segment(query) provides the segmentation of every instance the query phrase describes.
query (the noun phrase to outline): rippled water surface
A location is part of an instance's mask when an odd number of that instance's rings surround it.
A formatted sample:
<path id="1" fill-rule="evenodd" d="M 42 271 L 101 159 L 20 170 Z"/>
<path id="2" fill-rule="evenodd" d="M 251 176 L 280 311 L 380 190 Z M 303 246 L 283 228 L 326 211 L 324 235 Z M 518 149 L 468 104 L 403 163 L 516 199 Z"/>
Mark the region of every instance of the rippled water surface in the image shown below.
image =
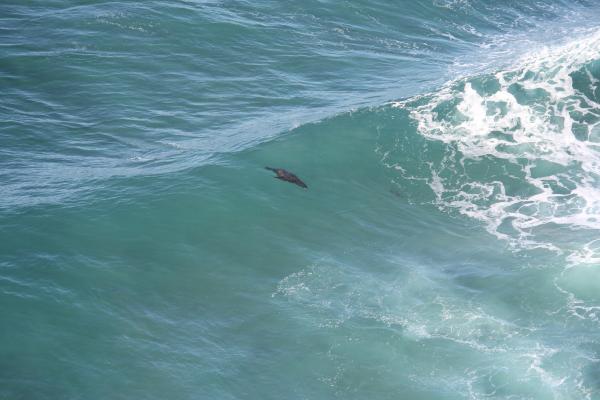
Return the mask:
<path id="1" fill-rule="evenodd" d="M 600 399 L 600 42 L 599 5 L 592 1 L 275 1 L 9 1 L 0 6 L 0 399 Z M 264 166 L 289 168 L 309 185 L 308 191 L 274 179 Z"/>

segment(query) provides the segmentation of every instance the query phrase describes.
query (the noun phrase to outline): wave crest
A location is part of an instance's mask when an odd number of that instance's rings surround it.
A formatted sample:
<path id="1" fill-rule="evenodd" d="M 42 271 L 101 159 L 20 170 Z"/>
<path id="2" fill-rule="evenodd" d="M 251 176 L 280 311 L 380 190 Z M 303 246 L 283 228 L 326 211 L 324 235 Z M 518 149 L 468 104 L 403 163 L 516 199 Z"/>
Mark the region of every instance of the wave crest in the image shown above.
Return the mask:
<path id="1" fill-rule="evenodd" d="M 495 73 L 453 81 L 437 92 L 393 104 L 407 110 L 419 133 L 429 141 L 441 142 L 447 147 L 437 160 L 427 160 L 428 167 L 425 175 L 407 173 L 401 161 L 404 148 L 399 146 L 384 155 L 385 164 L 401 170 L 399 183 L 417 180 L 425 182 L 436 196 L 434 202 L 442 211 L 454 210 L 483 222 L 489 232 L 519 248 L 547 248 L 560 252 L 574 243 L 556 241 L 556 230 L 581 228 L 600 230 L 600 62 L 600 31 L 587 37 L 556 48 L 546 48 L 517 62 L 515 67 Z"/>

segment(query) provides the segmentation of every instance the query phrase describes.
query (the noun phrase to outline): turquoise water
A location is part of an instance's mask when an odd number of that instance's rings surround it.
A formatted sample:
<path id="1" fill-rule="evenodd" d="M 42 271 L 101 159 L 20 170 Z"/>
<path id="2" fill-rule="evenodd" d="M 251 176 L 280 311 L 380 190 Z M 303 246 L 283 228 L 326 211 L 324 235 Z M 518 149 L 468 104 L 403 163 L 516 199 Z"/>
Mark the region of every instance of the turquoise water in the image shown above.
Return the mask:
<path id="1" fill-rule="evenodd" d="M 305 2 L 185 1 L 53 1 L 5 2 L 0 5 L 0 341 L 0 399 L 600 399 L 600 7 L 594 1 L 495 1 L 471 0 Z M 290 169 L 309 185 L 308 191 L 273 178 L 265 165 Z"/>

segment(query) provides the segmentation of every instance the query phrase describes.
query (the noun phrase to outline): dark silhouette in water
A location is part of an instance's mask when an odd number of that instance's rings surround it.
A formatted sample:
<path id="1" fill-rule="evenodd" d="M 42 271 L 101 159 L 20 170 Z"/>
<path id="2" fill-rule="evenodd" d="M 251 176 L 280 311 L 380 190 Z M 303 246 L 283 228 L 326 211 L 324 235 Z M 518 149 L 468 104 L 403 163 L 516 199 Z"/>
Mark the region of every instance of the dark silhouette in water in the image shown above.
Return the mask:
<path id="1" fill-rule="evenodd" d="M 297 185 L 304 188 L 308 188 L 306 184 L 299 178 L 294 174 L 287 171 L 288 170 L 277 168 L 265 167 L 265 169 L 270 170 L 276 173 L 276 174 L 275 178 L 289 182 Z"/>

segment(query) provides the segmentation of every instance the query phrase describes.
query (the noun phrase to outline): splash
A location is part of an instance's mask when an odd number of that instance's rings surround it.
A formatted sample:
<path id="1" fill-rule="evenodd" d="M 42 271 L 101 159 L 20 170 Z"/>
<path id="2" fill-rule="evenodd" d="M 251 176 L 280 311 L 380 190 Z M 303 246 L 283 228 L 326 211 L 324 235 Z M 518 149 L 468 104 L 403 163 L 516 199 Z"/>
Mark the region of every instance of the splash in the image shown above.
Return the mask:
<path id="1" fill-rule="evenodd" d="M 600 30 L 588 36 L 554 48 L 544 48 L 517 61 L 514 67 L 491 74 L 460 79 L 449 83 L 438 92 L 395 103 L 396 107 L 406 108 L 419 133 L 428 140 L 444 143 L 448 148 L 439 163 L 430 162 L 426 182 L 434 194 L 436 206 L 445 211 L 455 211 L 482 222 L 490 233 L 509 242 L 515 248 L 541 248 L 570 253 L 577 244 L 556 239 L 557 231 L 600 230 L 600 65 L 597 58 L 600 53 Z M 403 174 L 404 181 L 424 178 Z"/>

